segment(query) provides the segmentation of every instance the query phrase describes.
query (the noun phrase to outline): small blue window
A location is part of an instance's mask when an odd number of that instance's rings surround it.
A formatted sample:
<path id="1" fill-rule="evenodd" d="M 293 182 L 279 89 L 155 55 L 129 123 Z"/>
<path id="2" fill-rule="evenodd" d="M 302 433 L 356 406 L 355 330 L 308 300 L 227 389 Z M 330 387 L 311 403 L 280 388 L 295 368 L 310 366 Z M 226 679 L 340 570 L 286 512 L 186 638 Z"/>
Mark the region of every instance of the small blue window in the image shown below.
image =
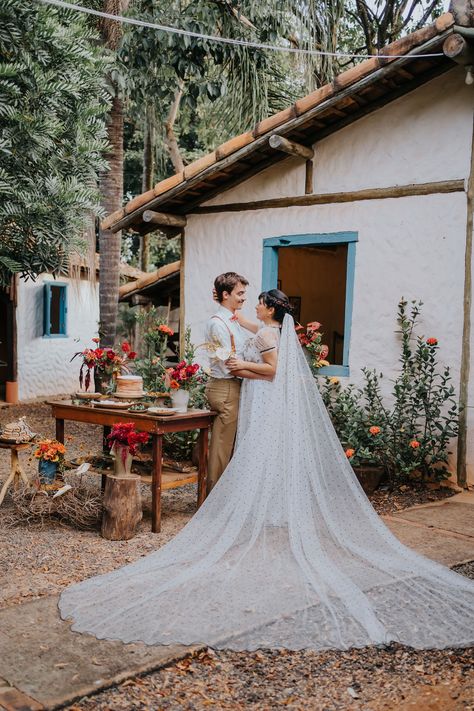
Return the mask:
<path id="1" fill-rule="evenodd" d="M 44 284 L 44 326 L 43 333 L 44 337 L 65 337 L 67 334 L 67 284 L 54 282 L 56 283 L 48 283 Z"/>

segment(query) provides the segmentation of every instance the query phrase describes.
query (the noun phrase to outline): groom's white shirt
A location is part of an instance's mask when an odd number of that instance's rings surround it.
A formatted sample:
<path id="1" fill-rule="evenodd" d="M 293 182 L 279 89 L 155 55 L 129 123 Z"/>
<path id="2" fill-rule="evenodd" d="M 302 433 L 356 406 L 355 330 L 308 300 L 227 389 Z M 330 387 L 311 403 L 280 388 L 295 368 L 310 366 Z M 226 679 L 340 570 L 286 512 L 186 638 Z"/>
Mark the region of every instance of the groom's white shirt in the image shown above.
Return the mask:
<path id="1" fill-rule="evenodd" d="M 230 350 L 231 344 L 229 329 L 233 333 L 237 358 L 242 358 L 243 347 L 248 335 L 236 320 L 232 320 L 233 314 L 230 310 L 220 305 L 213 317 L 209 319 L 206 325 L 206 331 L 205 338 L 206 342 L 215 343 L 216 341 L 223 347 Z M 210 363 L 210 371 L 211 377 L 223 379 L 228 379 L 233 377 L 225 365 L 224 362 L 215 358 L 211 358 Z"/>

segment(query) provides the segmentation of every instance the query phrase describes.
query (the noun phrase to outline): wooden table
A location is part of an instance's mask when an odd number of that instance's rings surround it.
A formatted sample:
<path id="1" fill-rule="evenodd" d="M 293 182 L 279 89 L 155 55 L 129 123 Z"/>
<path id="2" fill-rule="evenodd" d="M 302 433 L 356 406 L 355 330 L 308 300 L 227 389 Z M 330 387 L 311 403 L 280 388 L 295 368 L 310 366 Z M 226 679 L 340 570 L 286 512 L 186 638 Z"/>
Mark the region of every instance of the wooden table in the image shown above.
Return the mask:
<path id="1" fill-rule="evenodd" d="M 109 428 L 115 424 L 133 422 L 137 430 L 147 432 L 151 435 L 153 456 L 151 484 L 152 488 L 152 532 L 159 532 L 161 528 L 162 459 L 164 434 L 192 430 L 199 430 L 198 448 L 199 454 L 198 475 L 178 476 L 174 485 L 169 482 L 166 488 L 173 488 L 193 481 L 198 483 L 198 507 L 202 504 L 206 496 L 206 488 L 209 432 L 215 413 L 207 410 L 189 410 L 185 413 L 166 416 L 132 412 L 126 410 L 102 408 L 84 404 L 78 405 L 69 400 L 48 402 L 52 409 L 52 415 L 56 420 L 56 439 L 64 443 L 64 424 L 65 420 L 101 425 Z"/>
<path id="2" fill-rule="evenodd" d="M 3 485 L 0 494 L 0 504 L 1 504 L 10 485 L 13 481 L 14 488 L 18 486 L 21 478 L 27 484 L 31 483 L 21 467 L 18 454 L 19 451 L 29 448 L 35 442 L 19 443 L 0 442 L 0 449 L 10 449 L 11 453 L 11 462 L 10 473 Z"/>

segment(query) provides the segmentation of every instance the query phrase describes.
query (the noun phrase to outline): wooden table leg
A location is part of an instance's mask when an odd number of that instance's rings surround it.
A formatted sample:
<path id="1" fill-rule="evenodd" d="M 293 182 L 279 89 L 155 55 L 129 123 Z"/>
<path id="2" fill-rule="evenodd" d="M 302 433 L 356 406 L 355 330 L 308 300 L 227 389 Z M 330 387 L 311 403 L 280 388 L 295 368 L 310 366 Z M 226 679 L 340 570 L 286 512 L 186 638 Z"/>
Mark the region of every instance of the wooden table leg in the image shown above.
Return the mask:
<path id="1" fill-rule="evenodd" d="M 198 454 L 199 458 L 198 471 L 198 499 L 197 504 L 199 508 L 206 498 L 207 482 L 208 458 L 209 434 L 209 426 L 201 429 L 200 428 L 198 442 Z"/>
<path id="2" fill-rule="evenodd" d="M 64 419 L 56 419 L 56 440 L 64 444 L 64 434 L 65 430 L 64 425 Z"/>
<path id="3" fill-rule="evenodd" d="M 152 532 L 157 533 L 161 531 L 161 497 L 162 475 L 162 460 L 163 436 L 159 434 L 152 434 L 153 454 L 152 490 Z"/>
<path id="4" fill-rule="evenodd" d="M 107 455 L 110 454 L 110 445 L 107 440 L 108 435 L 111 433 L 111 426 L 105 425 L 103 427 L 103 435 L 102 452 Z"/>

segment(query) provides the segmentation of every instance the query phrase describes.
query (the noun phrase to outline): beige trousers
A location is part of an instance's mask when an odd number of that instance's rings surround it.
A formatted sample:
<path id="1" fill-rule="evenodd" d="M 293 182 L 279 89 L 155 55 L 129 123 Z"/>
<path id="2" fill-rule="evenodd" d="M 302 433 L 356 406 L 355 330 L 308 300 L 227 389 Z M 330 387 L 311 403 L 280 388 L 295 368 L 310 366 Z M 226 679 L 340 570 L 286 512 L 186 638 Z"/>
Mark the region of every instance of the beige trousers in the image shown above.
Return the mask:
<path id="1" fill-rule="evenodd" d="M 235 378 L 225 379 L 211 378 L 206 387 L 206 395 L 211 409 L 217 413 L 213 423 L 209 454 L 207 486 L 208 495 L 217 482 L 230 461 L 234 445 L 237 426 L 241 381 Z"/>

